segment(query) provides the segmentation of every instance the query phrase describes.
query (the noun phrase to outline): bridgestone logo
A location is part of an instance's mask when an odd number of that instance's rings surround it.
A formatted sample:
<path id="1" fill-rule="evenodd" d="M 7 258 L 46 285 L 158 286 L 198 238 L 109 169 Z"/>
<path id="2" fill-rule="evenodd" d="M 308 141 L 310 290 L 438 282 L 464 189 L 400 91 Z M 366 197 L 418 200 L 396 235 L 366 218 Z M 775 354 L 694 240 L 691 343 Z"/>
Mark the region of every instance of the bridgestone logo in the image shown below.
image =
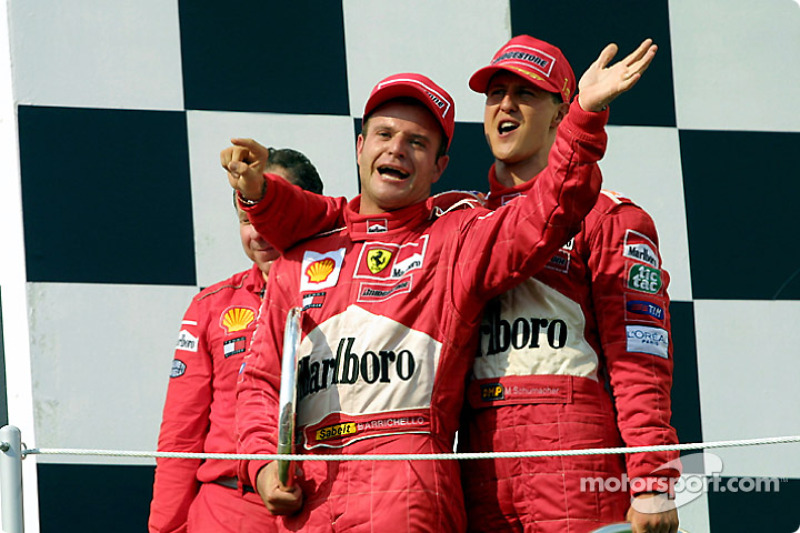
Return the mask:
<path id="1" fill-rule="evenodd" d="M 546 69 L 550 61 L 527 52 L 517 51 L 509 51 L 499 57 L 493 61 L 493 64 L 506 60 L 520 60 L 532 63 Z"/>
<path id="2" fill-rule="evenodd" d="M 335 357 L 312 362 L 308 356 L 299 361 L 298 376 L 298 401 L 309 395 L 322 391 L 333 385 L 351 385 L 361 382 L 368 384 L 391 383 L 395 380 L 408 381 L 413 377 L 416 367 L 416 360 L 411 351 L 405 349 L 397 351 L 387 350 L 372 351 L 368 350 L 362 354 L 352 353 L 355 337 L 340 338 Z"/>

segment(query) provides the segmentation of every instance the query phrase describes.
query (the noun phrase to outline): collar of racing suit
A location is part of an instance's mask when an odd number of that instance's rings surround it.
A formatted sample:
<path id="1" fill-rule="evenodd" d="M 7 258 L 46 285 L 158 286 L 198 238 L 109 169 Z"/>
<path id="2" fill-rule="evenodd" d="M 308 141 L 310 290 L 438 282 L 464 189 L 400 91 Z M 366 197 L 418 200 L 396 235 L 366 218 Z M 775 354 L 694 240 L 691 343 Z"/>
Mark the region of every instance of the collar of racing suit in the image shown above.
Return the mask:
<path id="1" fill-rule="evenodd" d="M 494 163 L 490 169 L 488 178 L 489 180 L 490 191 L 486 198 L 487 207 L 491 209 L 496 209 L 509 201 L 515 197 L 526 194 L 533 186 L 536 181 L 536 177 L 526 182 L 508 188 L 498 181 L 496 174 L 496 167 Z"/>
<path id="2" fill-rule="evenodd" d="M 260 269 L 256 263 L 254 263 L 243 282 L 246 289 L 250 292 L 258 294 L 262 299 L 264 292 L 266 283 Z"/>
<path id="3" fill-rule="evenodd" d="M 360 195 L 348 203 L 344 213 L 345 220 L 351 239 L 355 241 L 375 240 L 385 236 L 389 236 L 401 232 L 407 232 L 409 228 L 414 228 L 432 216 L 432 202 L 430 198 L 426 201 L 417 203 L 402 209 L 378 214 L 365 215 L 359 214 L 360 200 Z"/>

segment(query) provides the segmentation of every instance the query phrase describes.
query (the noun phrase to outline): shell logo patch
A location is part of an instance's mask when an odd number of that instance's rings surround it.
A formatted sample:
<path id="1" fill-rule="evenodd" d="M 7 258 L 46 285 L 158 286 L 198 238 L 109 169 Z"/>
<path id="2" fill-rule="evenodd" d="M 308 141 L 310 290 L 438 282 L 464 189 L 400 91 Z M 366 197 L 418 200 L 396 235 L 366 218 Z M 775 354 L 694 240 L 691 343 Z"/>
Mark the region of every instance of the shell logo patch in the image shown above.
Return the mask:
<path id="1" fill-rule="evenodd" d="M 306 274 L 311 282 L 316 283 L 324 282 L 333 271 L 335 264 L 333 260 L 329 258 L 314 262 L 306 268 Z"/>
<path id="2" fill-rule="evenodd" d="M 393 255 L 391 251 L 379 248 L 373 248 L 368 251 L 367 256 L 367 262 L 369 270 L 374 274 L 381 272 L 389 263 Z"/>
<path id="3" fill-rule="evenodd" d="M 251 308 L 233 307 L 226 310 L 221 317 L 221 327 L 226 330 L 227 333 L 231 333 L 244 330 L 252 323 L 255 318 L 255 313 Z"/>
<path id="4" fill-rule="evenodd" d="M 317 291 L 335 286 L 338 282 L 340 272 L 343 264 L 345 249 L 340 247 L 340 249 L 323 253 L 316 252 L 308 250 L 304 252 L 301 270 L 301 284 L 300 288 L 301 292 L 312 291 Z"/>

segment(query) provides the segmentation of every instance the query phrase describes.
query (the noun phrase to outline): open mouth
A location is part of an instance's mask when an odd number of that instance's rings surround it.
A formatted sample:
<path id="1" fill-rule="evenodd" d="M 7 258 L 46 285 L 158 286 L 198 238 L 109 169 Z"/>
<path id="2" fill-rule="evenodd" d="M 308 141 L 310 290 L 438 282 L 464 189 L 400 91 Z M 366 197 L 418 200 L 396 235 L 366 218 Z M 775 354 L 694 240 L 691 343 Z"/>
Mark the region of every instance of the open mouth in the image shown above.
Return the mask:
<path id="1" fill-rule="evenodd" d="M 382 177 L 392 179 L 398 180 L 402 180 L 406 179 L 409 175 L 409 173 L 395 167 L 389 166 L 379 166 L 377 170 L 381 175 Z"/>
<path id="2" fill-rule="evenodd" d="M 515 130 L 519 127 L 519 124 L 515 122 L 507 120 L 502 120 L 498 126 L 498 131 L 501 136 Z"/>

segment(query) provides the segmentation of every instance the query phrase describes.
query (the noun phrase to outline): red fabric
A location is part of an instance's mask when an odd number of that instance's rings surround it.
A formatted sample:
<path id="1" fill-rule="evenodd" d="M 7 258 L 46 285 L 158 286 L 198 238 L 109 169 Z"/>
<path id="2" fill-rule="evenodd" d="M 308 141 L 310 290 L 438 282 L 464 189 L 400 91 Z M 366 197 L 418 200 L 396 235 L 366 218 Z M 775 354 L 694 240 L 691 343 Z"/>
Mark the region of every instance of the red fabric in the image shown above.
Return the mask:
<path id="1" fill-rule="evenodd" d="M 605 149 L 605 115 L 579 112 L 569 114 L 551 153 L 550 164 L 525 199 L 492 212 L 482 208 L 457 210 L 438 217 L 432 211 L 434 200 L 382 215 L 357 215 L 359 198 L 350 203 L 345 211 L 346 228 L 306 242 L 288 252 L 275 263 L 251 352 L 246 358 L 238 392 L 237 422 L 241 453 L 275 453 L 282 333 L 289 308 L 304 304 L 298 380 L 298 423 L 302 437 L 299 448 L 309 454 L 410 453 L 449 452 L 452 448 L 484 301 L 513 287 L 543 267 L 558 246 L 579 229 L 581 219 L 595 202 L 601 176 L 595 164 Z M 463 531 L 466 526 L 457 464 L 452 461 L 304 463 L 300 483 L 306 499 L 300 514 L 279 521 L 287 530 L 322 531 Z M 303 193 L 271 180 L 267 188 L 280 200 L 250 218 L 260 234 L 272 242 L 271 232 L 285 233 L 293 224 L 294 196 Z M 241 472 L 253 482 L 264 461 L 243 462 Z"/>
<path id="2" fill-rule="evenodd" d="M 236 382 L 244 354 L 250 343 L 265 286 L 264 278 L 257 266 L 198 292 L 193 299 L 183 318 L 165 403 L 158 447 L 159 451 L 182 452 L 236 453 L 236 438 L 234 432 Z M 229 460 L 196 460 L 159 458 L 157 464 L 149 524 L 150 533 L 185 532 L 189 509 L 203 484 L 220 478 L 237 476 L 237 462 Z M 232 494 L 237 494 L 236 490 L 222 488 Z"/>
<path id="3" fill-rule="evenodd" d="M 481 326 L 480 348 L 469 389 L 471 401 L 459 441 L 460 450 L 473 452 L 571 449 L 674 444 L 678 439 L 671 425 L 672 344 L 663 344 L 670 331 L 667 271 L 662 268 L 655 227 L 649 216 L 629 200 L 603 191 L 578 234 L 553 256 L 547 267 L 530 280 L 491 302 Z M 652 478 L 657 475 L 678 476 L 677 470 L 658 472 L 660 466 L 678 457 L 677 451 L 619 456 L 507 459 L 461 464 L 471 531 L 521 529 L 540 532 L 591 531 L 601 525 L 624 520 L 629 503 L 629 492 L 581 490 L 581 478 Z M 488 205 L 496 209 L 533 189 L 536 180 L 511 188 L 502 188 L 491 171 Z M 637 272 L 655 276 L 651 285 L 638 285 Z M 638 334 L 660 332 L 646 339 L 653 343 L 635 342 Z"/>
<path id="4" fill-rule="evenodd" d="M 270 514 L 257 494 L 249 493 L 243 496 L 236 490 L 213 483 L 206 483 L 201 486 L 189 509 L 187 523 L 189 532 L 194 533 L 272 533 L 277 531 L 276 517 Z"/>

